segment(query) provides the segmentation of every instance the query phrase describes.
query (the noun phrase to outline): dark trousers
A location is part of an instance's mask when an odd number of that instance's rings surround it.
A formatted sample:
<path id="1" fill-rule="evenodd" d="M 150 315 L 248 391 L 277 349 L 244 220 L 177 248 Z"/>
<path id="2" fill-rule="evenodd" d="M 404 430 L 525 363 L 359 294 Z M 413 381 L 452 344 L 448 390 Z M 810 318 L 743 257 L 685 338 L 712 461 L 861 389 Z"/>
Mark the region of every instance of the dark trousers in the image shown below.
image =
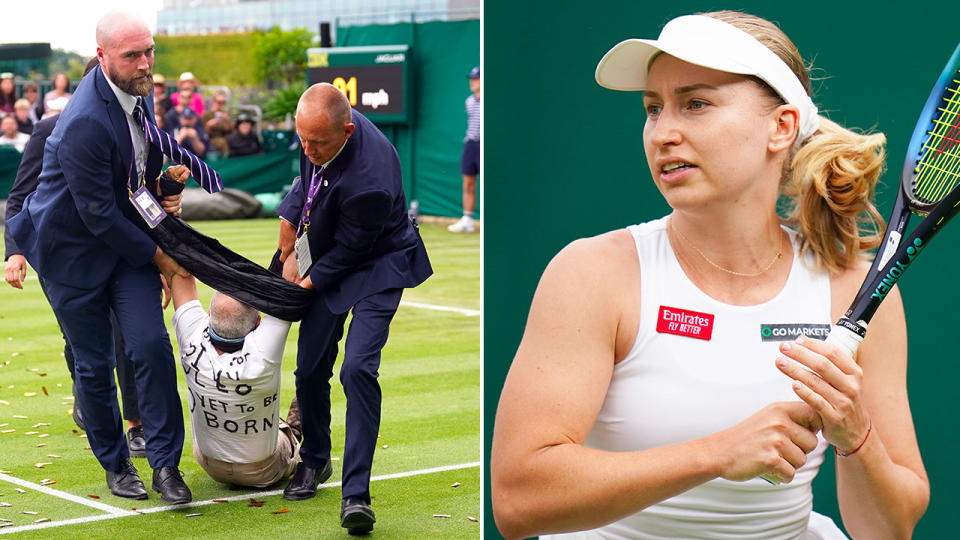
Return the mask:
<path id="1" fill-rule="evenodd" d="M 110 322 L 112 327 L 116 358 L 116 370 L 121 396 L 123 419 L 136 421 L 140 419 L 139 407 L 135 379 L 135 371 L 131 362 L 125 351 L 125 343 L 117 321 L 115 313 L 110 310 Z M 66 334 L 58 318 L 58 322 L 64 341 L 64 356 L 72 380 L 75 380 L 75 359 L 71 345 L 67 339 Z M 48 297 L 45 280 L 38 275 L 38 280 L 44 293 Z"/>
<path id="2" fill-rule="evenodd" d="M 353 316 L 346 339 L 344 357 L 340 372 L 340 380 L 347 400 L 345 446 L 343 461 L 342 497 L 361 497 L 369 502 L 369 482 L 380 422 L 381 392 L 377 378 L 382 349 L 386 343 L 390 324 L 400 302 L 402 289 L 390 289 L 363 299 L 352 308 Z M 298 340 L 296 388 L 304 437 L 300 452 L 303 463 L 313 468 L 321 468 L 330 457 L 331 437 L 330 383 L 346 316 L 330 312 L 322 295 L 318 296 L 301 322 Z"/>
<path id="3" fill-rule="evenodd" d="M 177 376 L 170 340 L 165 328 L 160 302 L 160 280 L 158 271 L 152 263 L 135 269 L 120 261 L 106 282 L 96 289 L 81 289 L 46 280 L 46 291 L 52 307 L 73 350 L 75 359 L 76 406 L 80 406 L 91 448 L 105 470 L 118 471 L 121 462 L 129 456 L 117 402 L 113 371 L 116 365 L 110 311 L 114 311 L 119 329 L 125 339 L 125 348 L 134 368 L 140 413 L 146 439 L 146 454 L 151 467 L 177 466 L 181 455 L 184 433 L 180 397 L 177 391 Z"/>
<path id="4" fill-rule="evenodd" d="M 110 317 L 113 333 L 114 345 L 116 356 L 116 372 L 121 398 L 123 419 L 136 421 L 140 419 L 138 399 L 138 393 L 136 388 L 135 371 L 131 361 L 125 351 L 125 343 L 115 315 L 111 309 Z M 64 332 L 64 354 L 71 377 L 75 380 L 75 360 L 72 348 L 66 338 Z"/>

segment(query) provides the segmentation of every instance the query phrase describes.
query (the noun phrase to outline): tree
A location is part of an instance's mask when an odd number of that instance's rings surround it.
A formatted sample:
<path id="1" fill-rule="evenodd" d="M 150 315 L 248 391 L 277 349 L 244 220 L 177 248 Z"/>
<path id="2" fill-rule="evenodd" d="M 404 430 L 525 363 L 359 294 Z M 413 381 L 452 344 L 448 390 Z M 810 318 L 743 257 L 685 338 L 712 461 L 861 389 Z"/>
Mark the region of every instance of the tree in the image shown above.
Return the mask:
<path id="1" fill-rule="evenodd" d="M 306 76 L 306 51 L 313 43 L 313 34 L 304 28 L 285 31 L 275 25 L 269 32 L 257 32 L 254 38 L 253 54 L 255 65 L 255 74 L 259 82 L 266 84 L 268 88 L 285 88 L 295 83 L 302 83 Z"/>

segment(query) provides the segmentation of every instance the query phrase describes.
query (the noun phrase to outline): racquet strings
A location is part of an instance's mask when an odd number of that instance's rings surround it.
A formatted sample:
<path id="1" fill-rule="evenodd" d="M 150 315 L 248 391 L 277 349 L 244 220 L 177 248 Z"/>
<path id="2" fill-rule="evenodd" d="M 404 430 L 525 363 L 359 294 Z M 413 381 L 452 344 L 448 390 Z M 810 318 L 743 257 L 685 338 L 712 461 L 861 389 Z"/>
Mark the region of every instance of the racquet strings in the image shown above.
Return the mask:
<path id="1" fill-rule="evenodd" d="M 914 170 L 915 176 L 911 183 L 911 190 L 914 200 L 921 205 L 928 205 L 938 203 L 960 183 L 960 68 L 948 76 L 948 83 L 934 114 L 931 126 L 927 133 L 927 137 L 921 149 L 921 155 Z"/>

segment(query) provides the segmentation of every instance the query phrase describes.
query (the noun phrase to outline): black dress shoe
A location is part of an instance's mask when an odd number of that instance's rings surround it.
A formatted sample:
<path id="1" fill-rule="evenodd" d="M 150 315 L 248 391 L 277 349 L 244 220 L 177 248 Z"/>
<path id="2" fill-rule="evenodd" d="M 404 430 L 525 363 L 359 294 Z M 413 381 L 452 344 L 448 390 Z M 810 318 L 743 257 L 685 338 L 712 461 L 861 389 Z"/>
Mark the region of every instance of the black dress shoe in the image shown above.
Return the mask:
<path id="1" fill-rule="evenodd" d="M 72 389 L 72 394 L 74 398 L 73 403 L 72 416 L 75 423 L 81 431 L 85 431 L 84 423 L 82 415 L 76 395 L 76 385 L 74 382 Z"/>
<path id="2" fill-rule="evenodd" d="M 373 511 L 365 500 L 355 497 L 348 497 L 342 500 L 341 515 L 341 526 L 346 529 L 350 535 L 362 535 L 370 533 L 376 520 Z"/>
<path id="3" fill-rule="evenodd" d="M 141 458 L 146 457 L 145 446 L 145 436 L 142 426 L 136 426 L 131 428 L 127 433 L 128 450 L 131 457 Z"/>
<path id="4" fill-rule="evenodd" d="M 302 462 L 298 463 L 295 473 L 284 490 L 283 495 L 284 499 L 293 501 L 304 500 L 314 497 L 316 495 L 317 485 L 327 480 L 332 474 L 332 466 L 329 459 L 321 469 L 316 469 L 309 467 Z"/>
<path id="5" fill-rule="evenodd" d="M 192 493 L 183 480 L 182 475 L 177 467 L 169 466 L 154 469 L 152 484 L 152 489 L 161 494 L 161 500 L 170 504 L 181 504 L 190 502 L 192 499 Z"/>
<path id="6" fill-rule="evenodd" d="M 148 495 L 144 485 L 139 476 L 138 472 L 130 459 L 126 458 L 120 465 L 120 471 L 106 471 L 106 481 L 109 488 L 114 495 L 121 497 L 139 500 L 147 499 Z"/>

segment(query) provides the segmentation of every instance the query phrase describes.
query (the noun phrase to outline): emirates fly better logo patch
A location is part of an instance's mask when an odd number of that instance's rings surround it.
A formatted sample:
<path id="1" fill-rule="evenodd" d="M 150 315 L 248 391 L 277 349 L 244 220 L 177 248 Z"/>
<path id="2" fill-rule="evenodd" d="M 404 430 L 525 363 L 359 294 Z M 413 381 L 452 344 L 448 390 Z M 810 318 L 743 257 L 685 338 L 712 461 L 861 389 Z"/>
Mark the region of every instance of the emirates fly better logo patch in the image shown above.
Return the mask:
<path id="1" fill-rule="evenodd" d="M 660 306 L 656 330 L 660 333 L 666 333 L 706 340 L 711 339 L 715 315 L 666 306 Z"/>

